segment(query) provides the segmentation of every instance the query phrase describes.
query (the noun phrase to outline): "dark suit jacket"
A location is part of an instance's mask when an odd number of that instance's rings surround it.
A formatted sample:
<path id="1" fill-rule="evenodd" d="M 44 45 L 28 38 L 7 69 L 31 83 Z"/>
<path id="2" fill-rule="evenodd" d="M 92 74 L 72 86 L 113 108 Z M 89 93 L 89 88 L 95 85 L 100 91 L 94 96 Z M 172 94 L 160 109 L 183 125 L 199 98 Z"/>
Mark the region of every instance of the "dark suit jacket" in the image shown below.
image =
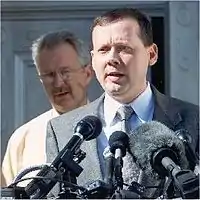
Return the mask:
<path id="1" fill-rule="evenodd" d="M 154 96 L 155 106 L 153 120 L 159 121 L 167 126 L 171 129 L 175 131 L 181 129 L 185 129 L 191 134 L 192 138 L 192 147 L 194 151 L 198 152 L 199 142 L 199 107 L 195 105 L 188 103 L 182 101 L 174 98 L 168 97 L 164 95 L 159 92 L 151 85 Z M 77 123 L 84 117 L 88 115 L 94 115 L 102 119 L 101 112 L 102 114 L 101 106 L 104 99 L 104 95 L 88 105 L 84 106 L 62 115 L 49 121 L 47 129 L 46 147 L 47 155 L 47 161 L 48 163 L 52 162 L 57 155 L 60 150 L 65 146 L 73 134 L 73 130 Z M 81 149 L 86 152 L 86 158 L 80 163 L 84 170 L 78 178 L 78 183 L 81 185 L 93 180 L 102 179 L 102 175 L 100 167 L 100 163 L 97 152 L 97 144 L 96 139 L 82 143 Z"/>

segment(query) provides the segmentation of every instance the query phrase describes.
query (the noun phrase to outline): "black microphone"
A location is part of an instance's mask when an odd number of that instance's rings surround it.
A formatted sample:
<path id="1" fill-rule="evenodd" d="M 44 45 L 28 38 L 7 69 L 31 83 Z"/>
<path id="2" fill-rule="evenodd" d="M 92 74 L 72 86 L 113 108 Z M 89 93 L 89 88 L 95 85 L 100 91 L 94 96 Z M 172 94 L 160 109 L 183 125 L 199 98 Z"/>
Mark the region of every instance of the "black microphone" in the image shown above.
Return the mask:
<path id="1" fill-rule="evenodd" d="M 102 124 L 100 120 L 95 116 L 87 116 L 78 122 L 74 130 L 75 133 L 66 145 L 59 153 L 57 157 L 55 159 L 51 164 L 50 166 L 47 166 L 38 173 L 37 176 L 41 176 L 45 178 L 43 179 L 35 179 L 30 182 L 25 188 L 26 193 L 33 199 L 36 199 L 43 198 L 47 195 L 57 182 L 56 179 L 60 179 L 62 177 L 59 177 L 66 174 L 64 173 L 70 174 L 69 173 L 74 175 L 77 177 L 79 176 L 83 169 L 73 160 L 73 157 L 77 150 L 79 150 L 80 145 L 82 144 L 85 139 L 87 141 L 95 138 L 101 133 L 102 129 Z M 50 180 L 51 178 L 55 180 Z M 49 178 L 48 180 L 46 179 Z"/>
<path id="2" fill-rule="evenodd" d="M 129 139 L 128 135 L 124 132 L 122 131 L 116 131 L 113 133 L 112 134 L 109 139 L 109 143 L 111 154 L 112 152 L 115 156 L 115 158 L 120 157 L 124 157 L 126 154 L 126 150 L 128 145 Z"/>
<path id="3" fill-rule="evenodd" d="M 123 161 L 122 156 L 123 158 L 126 154 L 126 150 L 128 145 L 129 139 L 128 135 L 125 133 L 121 131 L 117 131 L 113 133 L 112 134 L 109 139 L 109 143 L 111 154 L 112 152 L 115 156 L 114 173 L 115 171 L 115 183 L 116 181 L 115 187 L 122 189 L 123 187 L 123 180 L 122 173 Z"/>
<path id="4" fill-rule="evenodd" d="M 100 119 L 95 116 L 86 116 L 80 121 L 79 121 L 74 129 L 74 133 L 72 137 L 67 144 L 59 153 L 55 160 L 52 163 L 53 166 L 57 168 L 60 163 L 60 159 L 62 159 L 66 152 L 70 150 L 71 153 L 73 154 L 77 151 L 84 140 L 88 141 L 93 139 L 99 136 L 102 130 L 102 124 L 100 120 Z"/>

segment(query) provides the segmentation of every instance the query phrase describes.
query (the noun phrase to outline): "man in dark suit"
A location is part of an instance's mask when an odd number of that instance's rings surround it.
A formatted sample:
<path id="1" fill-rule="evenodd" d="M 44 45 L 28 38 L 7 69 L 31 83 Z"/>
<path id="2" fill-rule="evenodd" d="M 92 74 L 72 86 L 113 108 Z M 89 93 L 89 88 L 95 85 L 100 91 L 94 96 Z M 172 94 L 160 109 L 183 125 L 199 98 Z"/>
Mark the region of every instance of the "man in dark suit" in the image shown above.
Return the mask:
<path id="1" fill-rule="evenodd" d="M 92 59 L 92 65 L 98 80 L 105 92 L 100 98 L 86 106 L 82 107 L 51 120 L 48 124 L 47 133 L 47 161 L 51 162 L 72 136 L 74 127 L 84 117 L 88 115 L 93 115 L 97 116 L 101 119 L 103 126 L 102 132 L 98 138 L 84 143 L 81 147 L 86 153 L 86 157 L 81 163 L 84 170 L 78 178 L 78 184 L 84 184 L 90 181 L 104 178 L 104 170 L 105 172 L 103 153 L 108 144 L 108 140 L 111 134 L 117 130 L 121 130 L 121 123 L 117 117 L 118 109 L 122 106 L 130 106 L 134 111 L 129 120 L 130 128 L 134 129 L 143 123 L 153 120 L 159 121 L 174 131 L 184 128 L 192 135 L 192 150 L 198 154 L 199 138 L 199 108 L 196 106 L 177 99 L 165 96 L 156 90 L 146 79 L 148 68 L 156 63 L 158 56 L 158 50 L 157 45 L 153 42 L 152 29 L 150 21 L 146 16 L 136 9 L 124 8 L 126 9 L 118 9 L 110 11 L 95 19 L 92 28 L 92 36 L 93 50 L 91 51 Z M 123 173 L 124 179 L 126 183 L 130 183 L 134 180 L 138 180 L 138 172 L 136 172 L 136 167 L 133 160 L 129 156 L 124 164 L 125 169 Z M 148 197 L 155 198 L 159 195 L 154 192 Z M 126 164 L 133 167 L 126 168 Z"/>

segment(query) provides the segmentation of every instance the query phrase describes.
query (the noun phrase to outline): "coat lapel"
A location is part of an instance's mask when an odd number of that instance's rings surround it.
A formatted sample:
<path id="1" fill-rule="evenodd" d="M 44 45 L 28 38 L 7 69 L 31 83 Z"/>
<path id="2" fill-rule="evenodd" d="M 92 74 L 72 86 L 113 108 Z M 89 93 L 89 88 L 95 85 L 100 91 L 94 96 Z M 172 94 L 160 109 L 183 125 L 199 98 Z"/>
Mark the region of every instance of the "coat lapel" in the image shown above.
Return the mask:
<path id="1" fill-rule="evenodd" d="M 182 118 L 176 106 L 172 104 L 172 99 L 160 93 L 155 87 L 151 85 L 152 91 L 154 95 L 155 99 L 155 108 L 153 118 L 153 120 L 161 122 L 169 128 L 173 130 L 175 129 L 175 125 L 176 127 L 182 120 Z"/>

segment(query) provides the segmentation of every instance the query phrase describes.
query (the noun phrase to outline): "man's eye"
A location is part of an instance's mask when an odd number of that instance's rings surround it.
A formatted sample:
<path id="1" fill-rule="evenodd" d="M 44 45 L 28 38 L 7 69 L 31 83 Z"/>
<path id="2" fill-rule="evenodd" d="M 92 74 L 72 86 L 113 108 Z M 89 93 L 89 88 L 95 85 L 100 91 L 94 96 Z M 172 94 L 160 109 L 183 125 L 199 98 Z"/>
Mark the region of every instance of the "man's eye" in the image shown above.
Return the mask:
<path id="1" fill-rule="evenodd" d="M 118 49 L 118 52 L 122 52 L 131 53 L 132 54 L 133 53 L 133 49 L 131 47 L 125 46 L 120 46 L 116 49 Z"/>
<path id="2" fill-rule="evenodd" d="M 44 76 L 50 77 L 54 77 L 54 72 L 49 72 L 51 73 L 48 73 Z"/>
<path id="3" fill-rule="evenodd" d="M 68 70 L 63 70 L 62 72 L 61 70 L 61 74 L 64 76 L 67 76 L 71 73 L 73 72 Z"/>
<path id="4" fill-rule="evenodd" d="M 47 73 L 43 73 L 39 76 L 44 77 L 51 77 L 55 74 L 53 72 L 49 72 Z"/>
<path id="5" fill-rule="evenodd" d="M 67 70 L 62 70 L 61 73 L 70 73 L 70 71 L 66 69 Z"/>
<path id="6" fill-rule="evenodd" d="M 98 50 L 98 51 L 102 53 L 105 53 L 109 51 L 111 49 L 108 47 L 103 47 Z"/>

